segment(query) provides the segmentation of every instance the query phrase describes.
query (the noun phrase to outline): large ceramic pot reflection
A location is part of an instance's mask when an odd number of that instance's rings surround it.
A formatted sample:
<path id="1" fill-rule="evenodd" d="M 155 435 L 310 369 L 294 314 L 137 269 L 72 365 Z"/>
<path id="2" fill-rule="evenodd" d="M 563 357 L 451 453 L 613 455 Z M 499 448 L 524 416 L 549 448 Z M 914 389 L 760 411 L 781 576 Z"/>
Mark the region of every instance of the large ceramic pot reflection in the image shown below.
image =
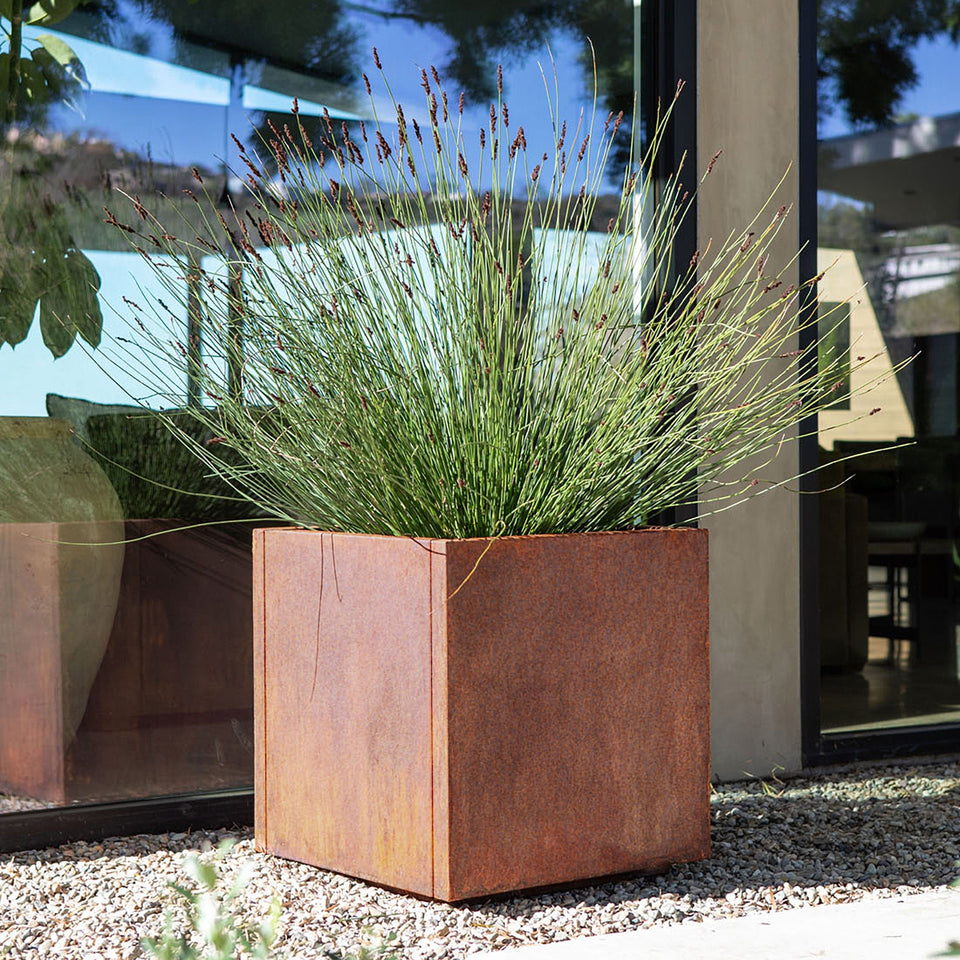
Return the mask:
<path id="1" fill-rule="evenodd" d="M 124 555 L 124 528 L 121 504 L 104 471 L 72 441 L 69 422 L 55 418 L 0 418 L 0 697 L 22 701 L 23 735 L 52 721 L 49 713 L 58 711 L 65 748 L 75 736 L 109 639 L 117 606 Z M 19 738 L 7 723 L 0 732 L 0 785 L 10 764 L 16 765 Z M 32 683 L 42 675 L 58 677 L 57 689 L 41 689 L 52 684 Z M 59 655 L 59 671 L 44 662 Z M 59 643 L 51 643 L 51 633 L 57 631 Z"/>

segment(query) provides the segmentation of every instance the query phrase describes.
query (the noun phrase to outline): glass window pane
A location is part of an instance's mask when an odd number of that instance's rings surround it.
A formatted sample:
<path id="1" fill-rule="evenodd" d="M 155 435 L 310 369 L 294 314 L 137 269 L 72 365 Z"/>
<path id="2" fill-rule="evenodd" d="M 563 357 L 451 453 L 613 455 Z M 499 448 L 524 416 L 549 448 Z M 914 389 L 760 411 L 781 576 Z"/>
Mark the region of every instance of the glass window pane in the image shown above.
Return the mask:
<path id="1" fill-rule="evenodd" d="M 828 270 L 821 286 L 821 315 L 832 302 L 845 302 L 844 310 L 821 320 L 821 349 L 838 349 L 872 359 L 852 376 L 854 389 L 897 368 L 881 385 L 821 414 L 820 439 L 823 485 L 832 489 L 822 497 L 821 526 L 822 729 L 834 734 L 960 721 L 957 540 L 960 503 L 960 351 L 960 165 L 960 102 L 955 81 L 960 65 L 960 50 L 943 10 L 902 3 L 894 12 L 880 4 L 858 5 L 858 17 L 851 21 L 847 3 L 822 8 L 820 21 L 819 268 Z M 841 319 L 846 341 L 822 327 Z"/>
<path id="2" fill-rule="evenodd" d="M 205 190 L 222 211 L 249 208 L 238 144 L 252 152 L 273 123 L 283 125 L 294 96 L 308 131 L 321 131 L 325 115 L 351 125 L 371 120 L 362 77 L 377 46 L 398 101 L 421 106 L 420 67 L 434 64 L 450 90 L 465 91 L 464 123 L 476 137 L 497 94 L 497 64 L 503 63 L 505 97 L 533 152 L 550 148 L 552 135 L 545 85 L 571 122 L 594 107 L 592 44 L 597 60 L 599 125 L 610 111 L 633 115 L 634 85 L 634 5 L 536 4 L 522 0 L 497 6 L 392 0 L 362 9 L 314 0 L 285 3 L 283 16 L 257 0 L 87 2 L 56 23 L 33 23 L 0 44 L 0 74 L 20 59 L 21 81 L 0 120 L 0 633 L 0 811 L 250 786 L 253 773 L 250 526 L 272 519 L 232 497 L 148 411 L 164 408 L 198 442 L 211 439 L 190 413 L 199 404 L 216 402 L 198 393 L 190 364 L 206 362 L 229 372 L 224 352 L 196 340 L 199 312 L 211 309 L 214 295 L 198 286 L 169 295 L 113 220 L 136 219 L 139 204 L 193 230 L 198 208 L 185 192 Z M 117 341 L 148 338 L 140 323 L 183 344 L 183 361 L 168 370 L 166 394 L 156 393 L 151 376 L 112 363 Z M 613 196 L 627 152 L 612 158 L 608 179 Z M 138 312 L 137 305 L 162 299 L 160 317 Z M 560 250 L 569 240 L 558 234 L 543 248 Z"/>

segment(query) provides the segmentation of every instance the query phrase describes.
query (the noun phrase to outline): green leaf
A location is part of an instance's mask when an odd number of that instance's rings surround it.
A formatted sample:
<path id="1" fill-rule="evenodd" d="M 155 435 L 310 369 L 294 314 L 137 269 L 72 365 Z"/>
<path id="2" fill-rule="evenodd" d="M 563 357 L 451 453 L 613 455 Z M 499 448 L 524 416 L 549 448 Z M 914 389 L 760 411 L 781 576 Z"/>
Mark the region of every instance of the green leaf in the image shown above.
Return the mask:
<path id="1" fill-rule="evenodd" d="M 48 292 L 40 300 L 40 325 L 43 341 L 55 359 L 65 355 L 72 345 L 76 336 L 76 329 L 70 324 L 66 318 L 62 318 L 57 306 L 55 294 Z"/>
<path id="2" fill-rule="evenodd" d="M 36 39 L 41 46 L 60 66 L 69 71 L 78 66 L 81 72 L 84 70 L 78 57 L 71 47 L 61 39 L 50 34 L 41 34 Z"/>
<path id="3" fill-rule="evenodd" d="M 15 272 L 9 268 L 0 278 L 0 346 L 5 342 L 13 347 L 25 339 L 33 322 L 39 296 L 37 277 L 28 262 L 27 269 Z"/>
<path id="4" fill-rule="evenodd" d="M 70 247 L 60 260 L 50 258 L 44 268 L 45 289 L 40 298 L 40 325 L 44 342 L 55 358 L 63 356 L 73 344 L 78 333 L 94 349 L 99 343 L 102 330 L 102 316 L 97 298 L 100 279 L 91 262 L 78 250 Z"/>
<path id="5" fill-rule="evenodd" d="M 36 68 L 31 75 L 31 80 L 38 90 L 33 96 L 34 101 L 45 102 L 59 101 L 73 109 L 77 109 L 77 95 L 82 87 L 89 89 L 90 85 L 83 66 L 66 44 L 54 37 L 45 35 L 37 39 L 43 43 L 31 52 L 29 60 L 25 59 L 21 62 Z M 38 70 L 43 92 L 39 91 L 40 83 L 33 79 Z"/>
<path id="6" fill-rule="evenodd" d="M 21 90 L 26 100 L 36 104 L 44 104 L 49 102 L 51 93 L 46 79 L 38 63 L 29 57 L 23 57 L 20 62 Z"/>
<path id="7" fill-rule="evenodd" d="M 65 19 L 78 6 L 79 0 L 40 0 L 23 9 L 23 20 L 25 24 L 36 25 L 51 25 Z M 0 15 L 10 21 L 12 15 L 12 0 L 0 0 Z"/>
<path id="8" fill-rule="evenodd" d="M 63 20 L 72 13 L 79 4 L 79 0 L 39 0 L 30 9 L 31 22 L 41 22 L 48 26 Z M 42 21 L 33 19 L 40 11 L 44 12 Z"/>
<path id="9" fill-rule="evenodd" d="M 83 253 L 75 248 L 71 248 L 67 254 L 67 268 L 72 284 L 72 295 L 75 299 L 75 304 L 72 314 L 78 333 L 91 347 L 96 348 L 100 343 L 103 321 L 97 294 L 100 288 L 101 278 L 92 263 Z"/>
<path id="10" fill-rule="evenodd" d="M 79 0 L 40 0 L 31 5 L 24 15 L 25 22 L 32 25 L 52 25 L 63 20 L 72 13 L 78 4 Z"/>
<path id="11" fill-rule="evenodd" d="M 34 100 L 38 93 L 38 89 L 43 87 L 42 76 L 32 67 L 29 58 L 21 58 L 19 85 L 16 89 L 14 102 L 15 108 L 14 116 L 19 119 L 23 119 L 22 110 L 26 103 Z M 0 99 L 5 105 L 9 86 L 10 57 L 9 52 L 4 52 L 0 57 Z"/>
<path id="12" fill-rule="evenodd" d="M 75 106 L 75 96 L 79 88 L 90 90 L 90 85 L 83 64 L 69 46 L 57 38 L 47 35 L 42 35 L 37 38 L 41 45 L 33 50 L 31 56 L 41 69 L 52 97 L 61 100 L 71 106 Z"/>

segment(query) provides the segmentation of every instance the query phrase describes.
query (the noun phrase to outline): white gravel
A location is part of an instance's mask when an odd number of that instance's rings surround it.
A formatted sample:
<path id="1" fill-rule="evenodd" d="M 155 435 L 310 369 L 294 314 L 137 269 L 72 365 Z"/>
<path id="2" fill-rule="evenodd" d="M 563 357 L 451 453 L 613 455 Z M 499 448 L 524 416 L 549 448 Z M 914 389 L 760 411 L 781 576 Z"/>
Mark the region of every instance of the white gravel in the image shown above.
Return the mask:
<path id="1" fill-rule="evenodd" d="M 0 814 L 7 813 L 16 813 L 39 809 L 48 809 L 52 806 L 48 802 L 32 799 L 0 794 Z"/>
<path id="2" fill-rule="evenodd" d="M 223 863 L 227 874 L 249 860 L 254 874 L 238 903 L 250 922 L 266 916 L 272 896 L 280 898 L 283 908 L 278 952 L 284 957 L 323 958 L 327 951 L 351 952 L 378 934 L 396 933 L 402 958 L 460 958 L 481 950 L 729 916 L 917 892 L 942 887 L 960 873 L 960 763 L 938 763 L 863 768 L 788 781 L 744 782 L 717 787 L 713 799 L 713 858 L 702 863 L 678 866 L 659 876 L 640 877 L 562 892 L 516 896 L 456 907 L 420 901 L 316 869 L 254 853 L 250 830 L 138 836 L 0 856 L 0 956 L 120 960 L 138 955 L 140 937 L 160 933 L 164 911 L 177 901 L 167 881 L 183 881 L 182 862 L 188 850 L 209 850 L 227 835 L 239 841 Z"/>

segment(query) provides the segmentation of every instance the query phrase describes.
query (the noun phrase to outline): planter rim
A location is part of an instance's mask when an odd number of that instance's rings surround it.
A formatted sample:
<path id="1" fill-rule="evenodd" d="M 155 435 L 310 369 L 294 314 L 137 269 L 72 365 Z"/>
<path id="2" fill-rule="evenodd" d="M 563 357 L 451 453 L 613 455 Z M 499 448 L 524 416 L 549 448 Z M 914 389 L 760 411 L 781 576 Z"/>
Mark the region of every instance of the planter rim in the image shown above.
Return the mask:
<path id="1" fill-rule="evenodd" d="M 256 527 L 257 530 L 288 533 L 296 532 L 387 540 L 412 540 L 418 542 L 487 542 L 496 540 L 513 541 L 536 539 L 562 539 L 592 537 L 606 537 L 620 535 L 632 535 L 648 533 L 667 533 L 685 535 L 697 534 L 706 536 L 708 532 L 704 527 L 670 526 L 647 526 L 625 530 L 589 531 L 558 533 L 513 534 L 497 536 L 487 536 L 460 538 L 452 537 L 356 533 L 351 531 L 333 531 L 316 527 L 305 527 L 293 525 Z"/>

